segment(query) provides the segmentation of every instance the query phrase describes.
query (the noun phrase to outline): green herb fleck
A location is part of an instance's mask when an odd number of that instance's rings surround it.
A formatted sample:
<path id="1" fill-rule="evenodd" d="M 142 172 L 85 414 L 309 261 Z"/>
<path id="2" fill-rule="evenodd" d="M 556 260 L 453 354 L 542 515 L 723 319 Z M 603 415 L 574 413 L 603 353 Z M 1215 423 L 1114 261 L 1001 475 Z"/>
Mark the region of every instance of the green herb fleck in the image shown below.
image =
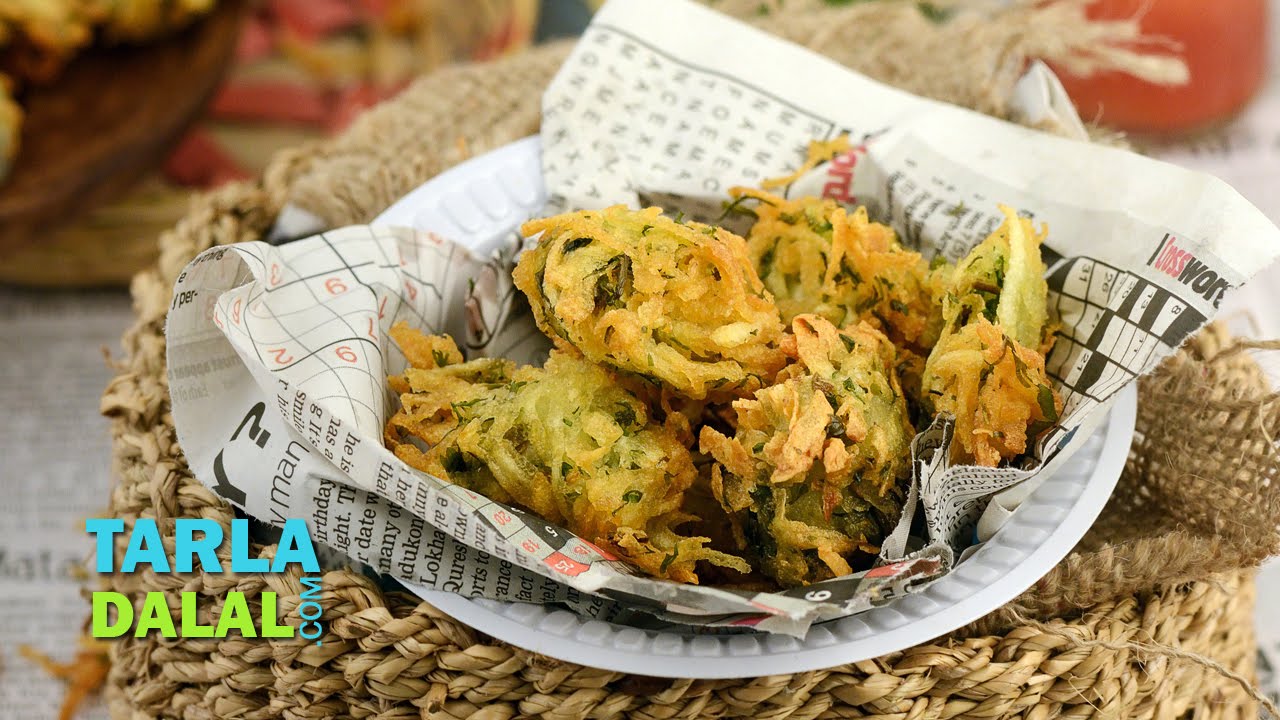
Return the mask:
<path id="1" fill-rule="evenodd" d="M 630 256 L 624 255 L 617 255 L 610 259 L 602 268 L 597 278 L 594 295 L 596 313 L 602 313 L 607 309 L 614 309 L 623 307 L 632 292 L 633 275 Z"/>
<path id="2" fill-rule="evenodd" d="M 730 203 L 725 203 L 724 209 L 721 215 L 716 219 L 717 225 L 731 215 L 740 214 L 758 218 L 758 215 L 754 209 L 743 206 L 744 201 L 759 199 L 744 195 L 737 198 Z M 770 201 L 761 201 L 771 205 L 775 205 Z"/>
<path id="3" fill-rule="evenodd" d="M 567 255 L 576 250 L 586 246 L 593 242 L 593 238 L 587 237 L 580 237 L 569 240 L 562 246 L 562 255 Z"/>
<path id="4" fill-rule="evenodd" d="M 660 573 L 665 573 L 670 565 L 678 556 L 678 552 L 673 552 L 665 557 L 660 565 Z"/>
<path id="5" fill-rule="evenodd" d="M 948 8 L 937 6 L 930 2 L 920 2 L 917 6 L 922 15 L 931 22 L 940 24 L 946 21 L 951 15 L 952 11 Z"/>
<path id="6" fill-rule="evenodd" d="M 463 411 L 472 407 L 479 403 L 482 398 L 474 398 L 470 400 L 459 402 L 455 402 L 450 404 L 453 414 L 460 419 L 464 419 L 466 414 Z"/>
<path id="7" fill-rule="evenodd" d="M 759 262 L 759 274 L 762 278 L 767 276 L 771 273 L 776 254 L 776 244 L 769 247 L 761 256 Z"/>
<path id="8" fill-rule="evenodd" d="M 995 322 L 997 317 L 999 300 L 999 296 L 985 293 L 980 293 L 985 299 L 983 314 L 990 322 Z"/>
<path id="9" fill-rule="evenodd" d="M 820 235 L 827 236 L 833 231 L 833 226 L 831 222 L 821 215 L 815 217 L 806 213 L 806 221 L 812 231 Z"/>
<path id="10" fill-rule="evenodd" d="M 468 463 L 462 452 L 455 449 L 450 449 L 445 455 L 442 466 L 445 471 L 450 474 L 467 472 L 470 468 Z"/>
<path id="11" fill-rule="evenodd" d="M 1056 423 L 1059 419 L 1052 391 L 1047 385 L 1040 385 L 1037 392 L 1037 398 L 1040 409 L 1046 420 L 1052 423 Z"/>
<path id="12" fill-rule="evenodd" d="M 840 265 L 840 269 L 837 274 L 835 279 L 839 282 L 845 280 L 849 281 L 856 285 L 862 284 L 863 280 L 861 276 L 855 269 L 842 259 Z"/>
<path id="13" fill-rule="evenodd" d="M 623 428 L 629 428 L 636 423 L 636 415 L 635 411 L 631 406 L 624 404 L 619 404 L 618 408 L 615 412 L 613 416 L 616 422 Z"/>

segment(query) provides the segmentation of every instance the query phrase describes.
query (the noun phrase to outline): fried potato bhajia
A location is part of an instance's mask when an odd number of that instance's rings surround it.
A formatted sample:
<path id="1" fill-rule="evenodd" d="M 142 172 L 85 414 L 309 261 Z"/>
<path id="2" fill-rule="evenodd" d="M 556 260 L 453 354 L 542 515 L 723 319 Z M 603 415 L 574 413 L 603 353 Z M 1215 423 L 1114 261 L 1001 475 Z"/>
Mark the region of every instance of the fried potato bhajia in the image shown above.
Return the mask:
<path id="1" fill-rule="evenodd" d="M 1056 422 L 1063 404 L 1045 374 L 1044 355 L 1015 341 L 982 315 L 976 321 L 944 337 L 935 348 L 926 371 L 927 397 L 931 398 L 936 412 L 947 412 L 956 419 L 953 458 L 964 463 L 995 467 L 1003 460 L 1015 457 L 1026 451 L 1028 442 Z"/>
<path id="2" fill-rule="evenodd" d="M 1044 278 L 1045 266 L 1041 258 L 1040 246 L 1048 233 L 1043 229 L 1037 233 L 1028 218 L 1019 217 L 1010 207 L 1000 205 L 1006 221 L 956 265 L 942 300 L 943 333 L 955 332 L 981 315 L 998 326 L 1015 341 L 1029 348 L 1040 348 L 1044 342 L 1047 326 L 1047 284 Z"/>
<path id="3" fill-rule="evenodd" d="M 1057 421 L 1063 404 L 1045 372 L 1045 355 L 1052 342 L 1047 313 L 1047 287 L 1039 247 L 1045 235 L 1009 208 L 1001 205 L 1006 221 L 957 265 L 942 304 L 944 323 L 942 334 L 925 364 L 921 395 L 934 413 L 950 413 L 956 420 L 953 460 L 993 467 L 1026 451 L 1028 442 Z"/>
<path id="4" fill-rule="evenodd" d="M 521 230 L 526 235 L 544 234 L 535 248 L 523 254 L 514 273 L 516 285 L 528 296 L 538 325 L 561 349 L 574 348 L 590 361 L 642 376 L 692 398 L 744 396 L 768 383 L 785 362 L 778 345 L 784 327 L 747 257 L 745 241 L 728 231 L 695 223 L 682 223 L 663 216 L 659 208 L 632 211 L 620 205 L 597 211 L 580 211 L 526 223 Z"/>
<path id="5" fill-rule="evenodd" d="M 793 320 L 795 363 L 780 373 L 777 383 L 733 404 L 737 414 L 737 431 L 732 439 L 709 427 L 703 427 L 699 447 L 720 463 L 713 469 L 712 488 L 725 508 L 740 521 L 747 545 L 758 550 L 761 570 L 787 588 L 853 573 L 852 559 L 869 560 L 900 516 L 904 482 L 910 475 L 910 443 L 914 434 L 894 371 L 895 349 L 881 332 L 862 322 L 840 331 L 819 315 L 802 315 Z"/>
<path id="6" fill-rule="evenodd" d="M 463 363 L 463 356 L 453 340 L 448 335 L 427 335 L 413 328 L 406 321 L 399 321 L 393 325 L 389 332 L 392 339 L 404 355 L 410 368 L 419 369 L 429 369 Z M 398 393 L 408 392 L 407 386 L 392 388 Z M 401 380 L 400 376 L 390 376 L 393 381 Z"/>
<path id="7" fill-rule="evenodd" d="M 926 353 L 936 339 L 941 317 L 935 312 L 937 283 L 922 256 L 901 247 L 891 227 L 870 221 L 864 207 L 850 213 L 833 200 L 811 197 L 789 200 L 759 190 L 737 187 L 731 189 L 732 209 L 745 211 L 744 200 L 759 201 L 753 211 L 756 219 L 747 236 L 749 255 L 767 289 L 773 294 L 785 323 L 800 314 L 815 313 L 843 328 L 861 319 L 885 332 L 894 342 Z"/>
<path id="8" fill-rule="evenodd" d="M 517 367 L 508 360 L 486 359 L 438 366 L 435 352 L 429 355 L 430 367 L 409 369 L 396 382 L 407 386 L 400 411 L 387 423 L 385 440 L 396 455 L 411 466 L 503 502 L 518 505 L 615 552 L 646 573 L 683 582 L 697 583 L 696 563 L 702 560 L 748 573 L 751 569 L 742 559 L 707 548 L 708 538 L 682 536 L 673 528 L 692 518 L 681 510 L 683 494 L 698 477 L 690 453 L 670 430 L 649 423 L 648 407 L 616 382 L 607 370 L 555 350 L 544 368 Z M 454 359 L 457 349 L 439 351 L 439 359 Z M 423 450 L 414 439 L 430 446 Z"/>

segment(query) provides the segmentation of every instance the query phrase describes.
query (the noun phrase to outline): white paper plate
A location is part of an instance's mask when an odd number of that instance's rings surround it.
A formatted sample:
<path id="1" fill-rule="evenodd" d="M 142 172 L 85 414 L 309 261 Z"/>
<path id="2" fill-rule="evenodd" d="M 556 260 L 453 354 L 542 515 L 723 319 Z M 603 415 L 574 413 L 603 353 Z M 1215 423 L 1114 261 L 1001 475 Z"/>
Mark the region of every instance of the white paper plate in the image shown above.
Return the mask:
<path id="1" fill-rule="evenodd" d="M 800 672 L 873 658 L 933 639 L 979 618 L 1011 600 L 1044 575 L 1073 548 L 1101 511 L 1124 467 L 1133 434 L 1136 411 L 1136 390 L 1132 385 L 1119 394 L 1111 411 L 1074 455 L 1058 464 L 1057 470 L 1026 498 L 995 535 L 949 574 L 921 591 L 858 615 L 815 625 L 804 640 L 760 634 L 717 636 L 654 632 L 586 619 L 568 611 L 536 605 L 465 598 L 456 594 L 411 587 L 422 597 L 455 618 L 502 641 L 555 658 L 609 670 L 660 677 L 729 678 Z M 543 208 L 546 199 L 540 171 L 540 143 L 535 136 L 510 144 L 456 167 L 409 193 L 375 220 L 375 224 L 409 225 L 482 249 L 492 247 Z"/>

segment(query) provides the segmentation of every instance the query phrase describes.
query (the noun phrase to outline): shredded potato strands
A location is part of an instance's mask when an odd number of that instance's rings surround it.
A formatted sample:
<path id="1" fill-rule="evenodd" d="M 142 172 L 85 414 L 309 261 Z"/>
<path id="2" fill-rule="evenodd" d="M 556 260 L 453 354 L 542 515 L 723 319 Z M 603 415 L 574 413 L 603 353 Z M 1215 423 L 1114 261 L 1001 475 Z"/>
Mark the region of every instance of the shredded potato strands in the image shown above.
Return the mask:
<path id="1" fill-rule="evenodd" d="M 657 207 L 635 212 L 618 205 L 601 211 L 583 211 L 525 223 L 521 230 L 527 235 L 544 234 L 535 249 L 523 255 L 514 274 L 516 285 L 528 296 L 538 325 L 560 349 L 575 351 L 591 361 L 633 374 L 694 399 L 741 397 L 769 383 L 785 361 L 778 346 L 783 326 L 750 261 L 744 240 L 724 229 L 665 218 Z"/>
<path id="2" fill-rule="evenodd" d="M 1058 419 L 1062 404 L 1044 372 L 1044 354 L 1051 345 L 1040 245 L 1046 235 L 1004 206 L 1005 222 L 956 266 L 928 263 L 902 246 L 892 229 L 829 199 L 780 197 L 762 190 L 733 187 L 727 212 L 755 219 L 745 239 L 723 229 L 667 217 L 657 208 L 573 212 L 526 223 L 521 231 L 540 240 L 520 258 L 513 279 L 529 300 L 538 326 L 557 346 L 544 368 L 520 367 L 500 358 L 465 361 L 452 341 L 397 325 L 391 333 L 411 367 L 389 381 L 403 405 L 386 426 L 386 444 L 408 465 L 559 523 L 655 577 L 698 583 L 699 574 L 743 587 L 801 586 L 869 567 L 901 514 L 911 469 L 912 418 L 923 425 L 944 412 L 956 419 L 952 461 L 993 466 L 1018 457 Z M 848 147 L 847 137 L 811 145 L 808 161 L 794 175 L 765 184 L 782 186 Z"/>
<path id="3" fill-rule="evenodd" d="M 896 351 L 884 335 L 863 322 L 840 331 L 820 315 L 802 315 L 793 320 L 795 364 L 786 367 L 775 385 L 756 391 L 754 398 L 734 401 L 738 425 L 732 439 L 707 426 L 701 431 L 701 448 L 720 463 L 713 489 L 742 526 L 745 545 L 757 547 L 762 571 L 787 588 L 853 572 L 846 556 L 859 552 L 874 557 L 881 539 L 897 520 L 902 500 L 902 484 L 909 476 L 909 445 L 914 432 L 908 420 L 905 401 L 893 370 Z"/>
<path id="4" fill-rule="evenodd" d="M 942 302 L 943 334 L 928 357 L 923 374 L 924 400 L 935 412 L 953 415 L 956 425 L 953 461 L 994 467 L 1027 451 L 1029 441 L 1058 421 L 1063 402 L 1045 373 L 1045 356 L 1053 342 L 1047 321 L 1045 269 L 1038 250 L 1046 232 L 1036 232 L 1028 219 L 1019 217 L 1011 208 L 1000 206 L 1006 221 L 957 265 Z"/>
<path id="5" fill-rule="evenodd" d="M 822 163 L 829 161 L 836 156 L 849 150 L 850 146 L 848 134 L 843 134 L 832 139 L 823 141 L 819 140 L 811 141 L 808 147 L 806 160 L 794 171 L 788 175 L 780 177 L 767 179 L 761 182 L 761 189 L 766 190 L 771 190 L 789 185 Z"/>
<path id="6" fill-rule="evenodd" d="M 869 220 L 864 207 L 850 213 L 833 200 L 808 197 L 790 200 L 757 190 L 737 187 L 730 189 L 734 210 L 754 213 L 756 220 L 747 236 L 748 253 L 767 289 L 773 294 L 785 323 L 802 313 L 817 313 L 841 328 L 861 319 L 882 330 L 898 345 L 925 354 L 936 339 L 941 321 L 938 299 L 945 269 L 932 271 L 920 255 L 901 247 L 892 228 Z M 756 200 L 754 210 L 745 210 L 744 200 Z"/>
<path id="7" fill-rule="evenodd" d="M 394 384 L 404 389 L 401 410 L 390 419 L 385 433 L 388 446 L 408 465 L 503 502 L 520 506 L 622 556 L 649 575 L 697 583 L 696 563 L 702 560 L 748 573 L 750 568 L 742 559 L 707 548 L 708 538 L 680 536 L 673 528 L 696 518 L 682 511 L 684 494 L 697 478 L 691 454 L 675 433 L 651 421 L 649 408 L 604 369 L 556 350 L 543 368 L 517 367 L 509 361 L 489 358 L 460 363 L 460 354 L 447 337 L 428 337 L 399 324 L 392 337 L 419 366 L 409 368 Z M 434 350 L 427 356 L 412 351 L 424 346 Z M 415 438 L 430 446 L 422 450 Z"/>

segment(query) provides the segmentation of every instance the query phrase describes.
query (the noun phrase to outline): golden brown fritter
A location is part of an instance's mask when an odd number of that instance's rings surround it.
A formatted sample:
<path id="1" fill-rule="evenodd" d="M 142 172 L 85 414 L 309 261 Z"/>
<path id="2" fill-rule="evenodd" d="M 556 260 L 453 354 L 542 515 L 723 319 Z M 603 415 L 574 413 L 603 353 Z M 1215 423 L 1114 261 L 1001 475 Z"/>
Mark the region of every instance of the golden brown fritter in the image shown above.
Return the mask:
<path id="1" fill-rule="evenodd" d="M 1045 374 L 1044 355 L 1016 342 L 981 314 L 977 320 L 942 338 L 930 358 L 926 378 L 926 392 L 936 411 L 952 414 L 956 421 L 953 445 L 953 458 L 962 463 L 995 467 L 1003 460 L 1015 457 L 1026 451 L 1028 442 L 1057 421 L 1062 403 Z"/>
<path id="2" fill-rule="evenodd" d="M 762 572 L 787 588 L 851 573 L 855 562 L 870 564 L 884 535 L 891 530 L 901 512 L 904 484 L 910 473 L 910 444 L 914 432 L 908 421 L 905 401 L 894 373 L 895 349 L 881 332 L 862 322 L 840 330 L 818 315 L 802 315 L 793 320 L 795 364 L 780 373 L 776 384 L 757 391 L 753 398 L 734 401 L 738 426 L 732 439 L 707 426 L 702 430 L 700 447 L 720 463 L 713 471 L 712 487 L 721 503 L 739 520 L 747 546 L 757 551 Z"/>
<path id="3" fill-rule="evenodd" d="M 943 333 L 954 332 L 980 315 L 998 326 L 1015 341 L 1029 348 L 1040 348 L 1044 342 L 1047 328 L 1047 284 L 1044 278 L 1045 266 L 1041 258 L 1040 248 L 1047 231 L 1036 232 L 1029 219 L 1017 215 L 1011 208 L 1001 205 L 1006 221 L 956 265 L 949 278 L 942 299 Z"/>
<path id="4" fill-rule="evenodd" d="M 770 382 L 785 360 L 778 346 L 783 327 L 776 309 L 747 258 L 745 241 L 726 230 L 664 217 L 658 207 L 635 211 L 616 205 L 600 211 L 580 211 L 526 223 L 521 230 L 527 236 L 543 233 L 536 247 L 522 255 L 514 274 L 516 285 L 529 297 L 538 325 L 562 350 L 574 349 L 590 361 L 640 376 L 692 399 L 742 397 Z"/>
<path id="5" fill-rule="evenodd" d="M 957 266 L 928 267 L 919 255 L 899 246 L 892 230 L 824 199 L 785 200 L 762 192 L 734 189 L 735 198 L 759 203 L 747 241 L 719 228 L 665 218 L 658 209 L 582 211 L 526 223 L 525 235 L 543 234 L 514 270 L 516 285 L 528 296 L 539 326 L 558 346 L 544 368 L 520 367 L 500 358 L 465 362 L 449 338 L 425 336 L 400 324 L 391 331 L 412 367 L 389 381 L 404 406 L 386 425 L 386 443 L 405 463 L 503 502 L 519 505 L 618 554 L 648 575 L 697 583 L 699 560 L 708 579 L 750 588 L 771 580 L 789 588 L 848 574 L 873 563 L 881 543 L 899 520 L 911 470 L 910 446 L 914 435 L 901 379 L 909 381 L 916 409 L 955 416 L 954 462 L 994 465 L 1021 454 L 1034 437 L 1057 421 L 1062 405 L 1045 374 L 1043 353 L 1050 345 L 1039 233 L 1005 207 L 1006 222 Z M 694 538 L 676 532 L 680 526 L 698 531 Z"/>
<path id="6" fill-rule="evenodd" d="M 681 536 L 674 528 L 692 517 L 682 511 L 682 498 L 698 476 L 689 451 L 670 430 L 650 422 L 648 407 L 618 383 L 608 370 L 555 350 L 544 368 L 518 367 L 506 360 L 484 359 L 452 364 L 457 351 L 441 347 L 441 338 L 424 341 L 409 336 L 415 332 L 401 327 L 394 336 L 402 346 L 436 346 L 426 356 L 406 350 L 406 355 L 426 360 L 426 367 L 411 367 L 395 382 L 407 390 L 401 395 L 402 409 L 386 424 L 386 445 L 408 465 L 500 501 L 520 506 L 616 553 L 649 575 L 696 584 L 696 564 L 702 560 L 748 573 L 750 568 L 742 559 L 707 548 L 708 538 Z"/>
<path id="7" fill-rule="evenodd" d="M 1009 208 L 1001 205 L 1006 221 L 956 266 L 942 302 L 943 323 L 942 335 L 927 359 L 922 379 L 922 397 L 935 413 L 951 413 L 956 422 L 952 456 L 956 462 L 993 466 L 1026 452 L 1029 441 L 1057 422 L 1063 404 L 1045 372 L 1045 355 L 1053 340 L 1047 320 L 1045 269 L 1039 250 L 1045 232 L 1036 233 L 1029 220 L 1018 216 Z"/>
<path id="8" fill-rule="evenodd" d="M 850 213 L 833 200 L 811 197 L 789 200 L 756 189 L 732 188 L 733 210 L 755 213 L 756 219 L 746 238 L 751 259 L 766 288 L 772 293 L 785 323 L 803 313 L 819 314 L 840 328 L 862 320 L 883 331 L 897 344 L 926 353 L 936 339 L 940 320 L 936 300 L 939 280 L 919 254 L 900 247 L 892 227 L 870 221 L 864 207 Z M 757 203 L 748 211 L 746 202 Z"/>

